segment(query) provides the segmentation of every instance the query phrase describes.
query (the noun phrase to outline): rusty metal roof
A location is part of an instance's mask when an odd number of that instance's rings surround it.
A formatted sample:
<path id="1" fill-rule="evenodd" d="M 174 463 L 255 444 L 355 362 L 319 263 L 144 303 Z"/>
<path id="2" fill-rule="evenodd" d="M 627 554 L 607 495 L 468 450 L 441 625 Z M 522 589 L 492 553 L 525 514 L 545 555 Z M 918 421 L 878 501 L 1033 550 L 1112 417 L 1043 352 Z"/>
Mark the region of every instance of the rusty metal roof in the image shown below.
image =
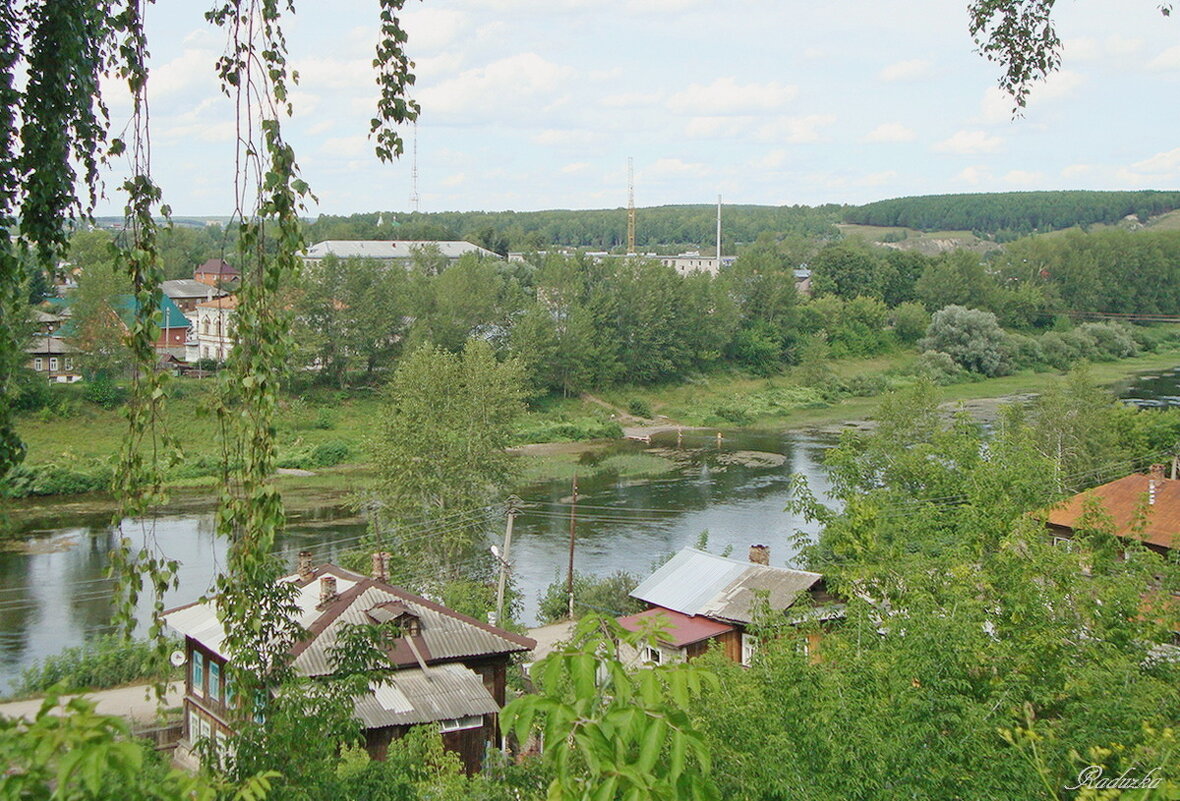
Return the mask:
<path id="1" fill-rule="evenodd" d="M 758 593 L 765 592 L 771 611 L 782 612 L 792 605 L 801 594 L 823 579 L 820 574 L 740 561 L 690 548 L 684 548 L 635 588 L 630 595 L 653 605 L 673 610 L 689 616 L 700 616 L 742 623 L 753 623 L 753 610 Z"/>
<path id="2" fill-rule="evenodd" d="M 451 663 L 430 667 L 396 671 L 376 682 L 370 683 L 370 692 L 357 698 L 354 703 L 355 713 L 366 729 L 398 725 L 409 725 L 498 713 L 500 708 L 485 687 L 479 675 L 460 664 Z"/>
<path id="3" fill-rule="evenodd" d="M 303 675 L 315 676 L 333 673 L 329 649 L 336 641 L 343 625 L 350 623 L 372 623 L 367 611 L 381 604 L 397 603 L 419 617 L 421 634 L 413 639 L 427 664 L 475 656 L 486 656 L 531 650 L 536 645 L 532 639 L 481 622 L 400 588 L 328 564 L 315 569 L 312 577 L 305 579 L 296 574 L 279 580 L 295 584 L 299 590 L 295 602 L 299 609 L 298 622 L 309 634 L 292 649 L 294 669 Z M 220 655 L 229 658 L 222 650 L 225 634 L 216 614 L 215 603 L 211 600 L 170 610 L 163 615 L 167 624 L 182 635 L 191 637 Z M 418 660 L 403 636 L 388 654 L 391 667 L 418 666 Z M 336 598 L 320 610 L 320 578 L 331 575 L 336 578 Z"/>
<path id="4" fill-rule="evenodd" d="M 659 607 L 655 607 L 640 613 L 618 618 L 618 623 L 625 629 L 631 631 L 640 631 L 650 626 L 656 626 L 665 631 L 667 636 L 660 636 L 660 642 L 679 648 L 735 630 L 733 626 L 706 618 L 686 615 L 676 611 Z"/>
<path id="5" fill-rule="evenodd" d="M 1088 497 L 1096 500 L 1111 519 L 1114 533 L 1121 537 L 1135 539 L 1164 548 L 1180 548 L 1180 479 L 1158 479 L 1154 503 L 1148 503 L 1150 476 L 1135 473 L 1078 494 L 1036 514 L 1044 518 L 1049 525 L 1075 529 L 1079 527 L 1085 514 L 1085 507 Z M 1140 511 L 1146 511 L 1146 524 L 1140 532 L 1136 524 Z"/>

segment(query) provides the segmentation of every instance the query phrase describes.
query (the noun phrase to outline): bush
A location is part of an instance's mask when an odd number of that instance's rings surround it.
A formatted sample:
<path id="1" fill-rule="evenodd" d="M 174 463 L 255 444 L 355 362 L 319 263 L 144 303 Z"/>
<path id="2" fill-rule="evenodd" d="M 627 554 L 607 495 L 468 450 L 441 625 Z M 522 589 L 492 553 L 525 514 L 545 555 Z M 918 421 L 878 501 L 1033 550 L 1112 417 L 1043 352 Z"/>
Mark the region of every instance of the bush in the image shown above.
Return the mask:
<path id="1" fill-rule="evenodd" d="M 1105 356 L 1109 360 L 1121 359 L 1136 355 L 1140 351 L 1130 331 L 1127 327 L 1115 322 L 1095 322 L 1083 324 L 1078 330 L 1085 333 L 1094 340 L 1099 357 Z"/>
<path id="2" fill-rule="evenodd" d="M 84 645 L 67 648 L 56 655 L 39 660 L 24 670 L 13 687 L 12 695 L 18 697 L 41 693 L 60 682 L 64 682 L 66 692 L 109 688 L 140 680 L 167 677 L 172 672 L 171 665 L 161 664 L 153 643 L 146 641 L 127 642 L 114 635 L 103 635 Z"/>
<path id="3" fill-rule="evenodd" d="M 20 367 L 15 372 L 13 377 L 16 390 L 13 406 L 17 411 L 37 411 L 50 405 L 52 397 L 50 384 L 45 378 L 34 371 L 24 367 Z"/>
<path id="4" fill-rule="evenodd" d="M 331 467 L 343 463 L 351 454 L 351 450 L 347 442 L 340 440 L 332 440 L 320 444 L 313 448 L 308 461 L 312 467 Z"/>
<path id="5" fill-rule="evenodd" d="M 861 374 L 852 377 L 845 382 L 845 387 L 848 394 L 858 397 L 869 397 L 883 394 L 889 387 L 889 383 L 885 376 L 878 374 Z"/>
<path id="6" fill-rule="evenodd" d="M 927 378 L 937 384 L 943 386 L 964 381 L 967 377 L 966 371 L 948 354 L 936 351 L 929 351 L 920 355 L 915 364 L 914 373 Z"/>
<path id="7" fill-rule="evenodd" d="M 1005 335 L 993 313 L 951 304 L 934 314 L 926 335 L 918 344 L 923 350 L 947 353 L 957 364 L 970 371 L 989 377 L 1007 374 L 1010 370 L 1005 345 Z"/>
<path id="8" fill-rule="evenodd" d="M 633 398 L 628 403 L 628 409 L 629 413 L 635 416 L 648 419 L 653 418 L 652 409 L 649 402 L 641 398 Z"/>
<path id="9" fill-rule="evenodd" d="M 104 409 L 113 409 L 123 404 L 128 396 L 125 388 L 115 383 L 112 379 L 105 375 L 100 375 L 85 384 L 84 398 L 89 402 L 99 406 Z"/>
<path id="10" fill-rule="evenodd" d="M 1045 366 L 1045 358 L 1038 340 L 1032 337 L 1020 334 L 1009 334 L 1006 339 L 1005 344 L 1008 353 L 1008 357 L 1013 369 L 1019 370 L 1024 369 L 1034 369 Z"/>
<path id="11" fill-rule="evenodd" d="M 563 419 L 537 421 L 524 425 L 514 433 L 512 440 L 514 444 L 571 441 L 581 441 L 597 439 L 617 439 L 623 436 L 622 426 L 616 421 L 585 417 L 571 420 Z"/>
<path id="12" fill-rule="evenodd" d="M 11 498 L 21 498 L 31 496 L 68 495 L 109 490 L 112 484 L 113 472 L 108 464 L 96 462 L 66 466 L 52 463 L 31 465 L 23 464 L 13 468 L 5 478 L 4 484 L 0 486 L 0 497 Z"/>
<path id="13" fill-rule="evenodd" d="M 608 576 L 600 577 L 574 571 L 574 607 L 575 617 L 579 617 L 588 612 L 597 612 L 618 615 L 632 614 L 643 610 L 646 606 L 628 594 L 640 583 L 638 577 L 628 572 L 618 571 Z M 551 623 L 568 618 L 567 578 L 558 577 L 546 589 L 539 602 L 538 617 L 542 623 Z"/>
<path id="14" fill-rule="evenodd" d="M 923 336 L 930 323 L 930 315 L 922 304 L 910 301 L 901 304 L 893 309 L 891 316 L 895 336 L 904 344 L 914 344 Z"/>

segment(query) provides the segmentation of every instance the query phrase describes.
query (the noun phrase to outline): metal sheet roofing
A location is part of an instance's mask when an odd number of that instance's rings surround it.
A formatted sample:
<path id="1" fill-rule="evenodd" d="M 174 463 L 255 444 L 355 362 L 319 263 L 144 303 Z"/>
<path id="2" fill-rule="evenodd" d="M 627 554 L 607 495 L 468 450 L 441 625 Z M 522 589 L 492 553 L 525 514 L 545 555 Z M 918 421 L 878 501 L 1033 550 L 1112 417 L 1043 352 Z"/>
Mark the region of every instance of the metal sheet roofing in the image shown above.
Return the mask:
<path id="1" fill-rule="evenodd" d="M 161 288 L 164 294 L 174 299 L 181 299 L 204 298 L 209 299 L 219 297 L 226 294 L 226 292 L 210 285 L 193 279 L 174 279 L 161 282 Z"/>
<path id="2" fill-rule="evenodd" d="M 312 580 L 301 579 L 297 574 L 283 578 L 299 587 L 296 603 L 300 611 L 297 622 L 310 633 L 293 648 L 293 668 L 306 677 L 333 673 L 331 650 L 345 624 L 372 623 L 367 611 L 380 604 L 398 602 L 419 618 L 421 634 L 413 639 L 419 651 L 428 664 L 469 657 L 487 656 L 531 650 L 536 644 L 533 640 L 473 619 L 397 587 L 328 564 L 315 569 Z M 167 624 L 182 635 L 191 637 L 224 657 L 229 657 L 221 650 L 225 635 L 216 615 L 213 601 L 175 609 L 165 613 L 164 618 Z M 418 666 L 418 660 L 403 636 L 387 654 L 391 667 Z M 337 583 L 337 598 L 319 609 L 320 577 L 335 576 Z"/>
<path id="3" fill-rule="evenodd" d="M 1050 525 L 1073 529 L 1079 527 L 1084 517 L 1086 500 L 1093 497 L 1112 520 L 1114 533 L 1121 537 L 1135 539 L 1164 548 L 1180 548 L 1180 480 L 1159 478 L 1154 503 L 1147 504 L 1150 479 L 1148 475 L 1135 473 L 1075 495 L 1040 513 Z M 1141 531 L 1136 528 L 1136 518 L 1141 508 L 1146 510 L 1146 524 Z"/>
<path id="4" fill-rule="evenodd" d="M 459 664 L 452 663 L 432 667 L 397 671 L 370 685 L 371 692 L 358 698 L 355 702 L 356 715 L 367 729 L 398 725 L 417 724 L 498 713 L 499 708 L 477 673 Z"/>
<path id="5" fill-rule="evenodd" d="M 618 618 L 618 623 L 625 629 L 631 631 L 640 631 L 649 626 L 657 626 L 666 632 L 666 636 L 661 636 L 659 641 L 680 648 L 735 630 L 732 625 L 702 617 L 690 616 L 673 610 L 656 607 L 634 615 Z"/>
<path id="6" fill-rule="evenodd" d="M 747 624 L 753 621 L 753 610 L 758 592 L 765 592 L 771 609 L 779 613 L 791 606 L 800 595 L 822 579 L 821 574 L 744 562 L 686 547 L 636 587 L 631 596 L 656 606 L 664 607 L 691 616 L 699 615 Z"/>
<path id="7" fill-rule="evenodd" d="M 456 259 L 468 253 L 474 253 L 488 257 L 499 258 L 497 254 L 474 244 L 464 241 L 436 241 L 414 240 L 371 241 L 365 240 L 327 240 L 312 245 L 305 254 L 306 259 L 322 259 L 329 255 L 334 255 L 339 258 L 411 259 L 415 251 L 428 247 L 437 247 L 442 255 L 450 259 Z"/>

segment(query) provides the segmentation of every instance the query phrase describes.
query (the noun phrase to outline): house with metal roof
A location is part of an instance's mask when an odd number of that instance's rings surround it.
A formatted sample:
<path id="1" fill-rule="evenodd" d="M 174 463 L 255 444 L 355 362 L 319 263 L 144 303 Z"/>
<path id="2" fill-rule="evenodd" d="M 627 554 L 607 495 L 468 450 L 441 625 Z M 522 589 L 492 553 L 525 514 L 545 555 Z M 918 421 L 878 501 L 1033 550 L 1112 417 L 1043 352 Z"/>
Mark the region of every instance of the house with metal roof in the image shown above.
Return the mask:
<path id="1" fill-rule="evenodd" d="M 241 273 L 237 268 L 220 258 L 211 258 L 194 269 L 194 280 L 213 287 L 224 287 L 228 285 L 236 285 L 241 279 Z"/>
<path id="2" fill-rule="evenodd" d="M 535 645 L 534 640 L 473 619 L 387 582 L 388 554 L 374 554 L 374 575 L 366 576 L 331 565 L 312 566 L 310 554 L 303 552 L 297 572 L 280 580 L 296 587 L 297 622 L 307 634 L 291 648 L 292 666 L 298 675 L 329 682 L 334 671 L 332 652 L 348 625 L 367 624 L 390 628 L 385 654 L 389 669 L 369 686 L 369 692 L 355 698 L 354 711 L 364 728 L 367 748 L 375 758 L 383 758 L 390 742 L 404 735 L 410 726 L 436 726 L 446 749 L 456 752 L 470 773 L 480 769 L 488 744 L 498 741 L 498 713 L 505 703 L 507 668 L 513 654 L 530 651 Z M 232 733 L 235 721 L 233 689 L 227 685 L 225 665 L 231 658 L 213 600 L 172 609 L 162 616 L 169 627 L 184 636 L 186 673 L 182 748 L 190 749 L 201 738 L 218 745 Z"/>
<path id="3" fill-rule="evenodd" d="M 24 349 L 28 359 L 28 367 L 51 382 L 60 383 L 74 383 L 81 380 L 80 364 L 78 362 L 78 350 L 59 336 L 38 335 L 30 338 Z"/>
<path id="4" fill-rule="evenodd" d="M 392 240 L 381 241 L 359 240 L 328 240 L 311 245 L 302 257 L 305 264 L 316 265 L 330 255 L 340 259 L 363 258 L 409 264 L 417 252 L 435 250 L 451 263 L 465 255 L 472 254 L 482 257 L 500 259 L 499 255 L 480 246 L 464 241 Z"/>
<path id="5" fill-rule="evenodd" d="M 1148 549 L 1163 556 L 1180 547 L 1180 479 L 1164 477 L 1163 465 L 1153 465 L 1147 474 L 1134 473 L 1072 496 L 1049 508 L 1032 514 L 1043 519 L 1054 541 L 1063 544 L 1071 543 L 1078 533 L 1094 526 L 1093 515 L 1088 513 L 1090 507 L 1105 514 L 1112 533 L 1122 539 L 1138 541 Z"/>
<path id="6" fill-rule="evenodd" d="M 192 322 L 196 322 L 196 307 L 199 302 L 214 300 L 228 294 L 225 290 L 193 279 L 174 279 L 161 282 L 162 292 L 169 297 Z"/>
<path id="7" fill-rule="evenodd" d="M 686 547 L 639 584 L 629 595 L 650 605 L 646 611 L 617 619 L 627 631 L 660 630 L 655 643 L 642 654 L 622 654 L 625 660 L 656 663 L 688 660 L 705 653 L 712 644 L 721 648 L 728 658 L 747 665 L 758 644 L 755 636 L 747 632 L 763 609 L 797 624 L 812 621 L 826 623 L 843 616 L 843 602 L 827 591 L 822 574 L 769 565 L 769 549 L 761 544 L 750 547 L 750 562 L 738 560 Z M 804 647 L 813 647 L 818 641 L 818 633 L 810 632 Z"/>

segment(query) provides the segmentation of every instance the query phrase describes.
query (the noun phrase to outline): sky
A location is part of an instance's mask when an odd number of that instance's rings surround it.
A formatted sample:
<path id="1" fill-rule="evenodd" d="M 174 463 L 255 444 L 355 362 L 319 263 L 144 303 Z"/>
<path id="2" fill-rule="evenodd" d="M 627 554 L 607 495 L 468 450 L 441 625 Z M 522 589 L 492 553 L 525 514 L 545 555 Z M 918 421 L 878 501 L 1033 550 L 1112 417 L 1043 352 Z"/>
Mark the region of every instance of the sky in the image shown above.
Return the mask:
<path id="1" fill-rule="evenodd" d="M 1180 17 L 1162 17 L 1154 0 L 1059 3 L 1055 17 L 1065 46 L 1062 71 L 1034 89 L 1023 117 L 1011 119 L 1012 102 L 995 87 L 1001 69 L 977 54 L 967 30 L 966 0 L 845 0 L 839 3 L 758 0 L 408 0 L 403 19 L 417 80 L 411 94 L 423 107 L 416 133 L 419 211 L 620 208 L 628 203 L 628 158 L 633 159 L 636 206 L 717 202 L 779 205 L 864 202 L 906 195 L 1051 189 L 1175 189 L 1180 183 Z M 378 31 L 377 0 L 303 0 L 287 26 L 291 62 L 301 77 L 285 132 L 317 200 L 306 215 L 411 211 L 411 130 L 406 155 L 393 165 L 377 161 L 367 130 L 378 97 L 371 62 Z M 203 20 L 204 3 L 185 0 L 149 6 L 153 171 L 176 215 L 226 215 L 232 210 L 234 121 L 231 102 L 219 92 L 212 66 L 226 39 Z M 126 122 L 130 107 L 114 82 L 106 87 L 116 131 Z M 120 214 L 117 164 L 97 214 Z"/>

